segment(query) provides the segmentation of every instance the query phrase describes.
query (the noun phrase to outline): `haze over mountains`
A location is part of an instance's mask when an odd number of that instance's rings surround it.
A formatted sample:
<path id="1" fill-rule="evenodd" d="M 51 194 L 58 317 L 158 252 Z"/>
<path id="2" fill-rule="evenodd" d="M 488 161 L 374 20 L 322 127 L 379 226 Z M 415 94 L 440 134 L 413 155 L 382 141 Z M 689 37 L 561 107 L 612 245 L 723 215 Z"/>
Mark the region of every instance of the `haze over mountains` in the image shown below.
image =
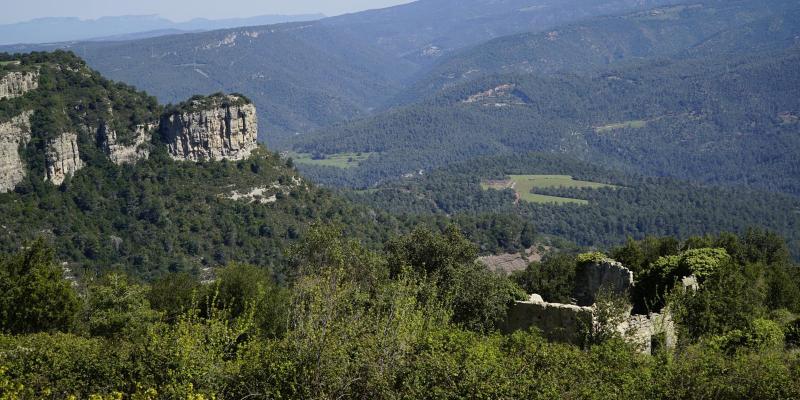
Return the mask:
<path id="1" fill-rule="evenodd" d="M 164 102 L 174 102 L 196 93 L 209 93 L 220 90 L 241 92 L 252 98 L 259 107 L 271 142 L 276 144 L 288 134 L 307 132 L 332 123 L 365 115 L 380 107 L 403 89 L 410 78 L 448 53 L 503 35 L 544 29 L 594 16 L 635 11 L 670 3 L 675 0 L 591 0 L 547 1 L 543 0 L 463 1 L 424 0 L 405 5 L 335 17 L 313 22 L 228 30 L 117 43 L 81 43 L 39 47 L 43 49 L 63 48 L 73 50 L 106 76 L 132 84 L 155 95 Z M 6 47 L 6 51 L 31 51 L 37 47 Z"/>
<path id="2" fill-rule="evenodd" d="M 266 15 L 246 18 L 214 19 L 198 18 L 183 22 L 177 22 L 155 15 L 112 16 L 95 19 L 83 19 L 72 17 L 57 17 L 43 18 L 17 23 L 0 25 L 0 45 L 48 43 L 82 40 L 127 40 L 161 36 L 178 33 L 204 31 L 242 26 L 274 24 L 278 23 L 313 20 L 323 18 L 323 14 L 306 14 L 304 15 Z"/>
<path id="3" fill-rule="evenodd" d="M 767 1 L 768 7 L 763 2 L 743 1 L 702 1 L 657 8 L 639 12 L 593 18 L 545 32 L 529 32 L 497 38 L 451 55 L 424 72 L 415 80 L 410 89 L 399 96 L 395 104 L 414 100 L 447 87 L 486 75 L 507 73 L 546 74 L 565 72 L 586 74 L 617 64 L 667 57 L 682 58 L 699 58 L 758 51 L 787 48 L 797 43 L 800 30 L 800 3 L 788 1 Z"/>

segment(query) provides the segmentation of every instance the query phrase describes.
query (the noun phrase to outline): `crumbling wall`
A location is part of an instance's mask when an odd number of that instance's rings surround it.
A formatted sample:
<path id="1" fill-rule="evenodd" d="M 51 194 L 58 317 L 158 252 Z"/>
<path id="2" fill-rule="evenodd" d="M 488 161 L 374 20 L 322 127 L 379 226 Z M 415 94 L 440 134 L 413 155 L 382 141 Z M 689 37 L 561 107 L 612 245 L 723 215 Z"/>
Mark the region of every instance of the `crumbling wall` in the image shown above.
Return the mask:
<path id="1" fill-rule="evenodd" d="M 583 263 L 578 265 L 576 270 L 575 285 L 573 292 L 573 297 L 576 301 L 577 305 L 584 306 L 590 306 L 596 303 L 597 295 L 601 289 L 607 289 L 616 294 L 625 295 L 634 286 L 633 272 L 626 268 L 620 263 L 610 259 L 606 259 L 600 261 Z"/>
<path id="2" fill-rule="evenodd" d="M 527 330 L 533 327 L 538 329 L 550 340 L 582 345 L 590 328 L 598 324 L 596 302 L 598 294 L 601 290 L 608 290 L 620 295 L 626 295 L 634 285 L 633 273 L 618 262 L 608 259 L 583 263 L 578 266 L 576 273 L 576 284 L 573 294 L 577 304 L 546 303 L 538 294 L 533 294 L 528 301 L 516 302 L 509 311 L 503 330 L 508 333 L 518 330 Z M 668 309 L 646 315 L 630 315 L 631 310 L 627 308 L 619 318 L 622 322 L 616 328 L 620 335 L 635 346 L 641 353 L 651 354 L 657 345 L 673 349 L 677 343 L 676 328 Z M 693 283 L 689 280 L 683 283 L 691 287 Z"/>
<path id="3" fill-rule="evenodd" d="M 532 326 L 538 329 L 550 340 L 575 344 L 582 344 L 593 320 L 593 311 L 591 307 L 582 307 L 573 305 L 544 302 L 538 295 L 532 295 L 528 301 L 516 302 L 509 311 L 504 328 L 505 332 L 509 333 L 519 330 L 529 330 Z"/>
<path id="4" fill-rule="evenodd" d="M 503 330 L 508 333 L 520 330 L 528 330 L 533 327 L 539 330 L 549 340 L 579 345 L 584 344 L 590 327 L 597 323 L 596 318 L 595 308 L 566 304 L 544 302 L 540 296 L 535 294 L 527 301 L 516 302 L 509 311 Z M 661 313 L 652 313 L 648 315 L 629 315 L 616 329 L 620 335 L 642 353 L 649 354 L 657 347 L 674 348 L 678 342 L 674 323 L 668 310 Z"/>
<path id="5" fill-rule="evenodd" d="M 648 315 L 631 315 L 629 319 L 621 324 L 618 328 L 619 333 L 630 343 L 632 343 L 641 353 L 650 354 L 659 347 L 670 348 L 674 348 L 677 344 L 677 337 L 675 325 L 672 319 L 671 314 L 667 309 L 660 313 L 651 313 Z"/>

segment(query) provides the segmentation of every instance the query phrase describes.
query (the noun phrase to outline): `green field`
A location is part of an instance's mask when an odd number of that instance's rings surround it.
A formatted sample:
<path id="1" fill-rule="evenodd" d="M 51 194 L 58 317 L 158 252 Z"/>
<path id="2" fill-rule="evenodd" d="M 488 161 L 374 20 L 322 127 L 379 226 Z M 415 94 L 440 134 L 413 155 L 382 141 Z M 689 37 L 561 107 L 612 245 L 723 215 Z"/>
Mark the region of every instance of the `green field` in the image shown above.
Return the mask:
<path id="1" fill-rule="evenodd" d="M 373 188 L 371 189 L 353 190 L 353 193 L 360 194 L 366 194 L 364 195 L 370 194 L 374 194 L 379 192 L 380 190 L 381 189 Z"/>
<path id="2" fill-rule="evenodd" d="M 642 120 L 632 120 L 630 121 L 620 122 L 597 127 L 593 127 L 596 133 L 604 133 L 609 132 L 615 130 L 628 128 L 635 129 L 639 129 L 643 128 L 647 126 L 648 121 Z"/>
<path id="3" fill-rule="evenodd" d="M 343 153 L 327 155 L 322 159 L 314 159 L 311 154 L 305 153 L 298 153 L 290 152 L 288 156 L 292 158 L 294 162 L 307 165 L 325 166 L 341 168 L 348 168 L 357 167 L 359 163 L 368 159 L 368 158 L 375 153 Z"/>
<path id="4" fill-rule="evenodd" d="M 483 190 L 494 189 L 500 190 L 509 189 L 513 189 L 518 193 L 520 200 L 536 203 L 574 204 L 587 205 L 590 203 L 586 200 L 537 194 L 531 192 L 537 188 L 560 188 L 558 187 L 579 189 L 586 188 L 590 189 L 607 188 L 605 187 L 615 188 L 616 186 L 594 182 L 575 180 L 572 176 L 564 175 L 510 175 L 507 180 L 499 181 L 485 181 L 481 183 Z"/>

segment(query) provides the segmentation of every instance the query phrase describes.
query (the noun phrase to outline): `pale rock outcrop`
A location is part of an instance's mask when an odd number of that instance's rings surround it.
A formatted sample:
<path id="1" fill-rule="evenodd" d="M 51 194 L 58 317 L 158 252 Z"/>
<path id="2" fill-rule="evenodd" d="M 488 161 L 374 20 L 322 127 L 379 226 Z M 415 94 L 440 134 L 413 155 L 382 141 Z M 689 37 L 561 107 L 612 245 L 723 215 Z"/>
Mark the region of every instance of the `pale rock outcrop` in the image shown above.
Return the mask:
<path id="1" fill-rule="evenodd" d="M 78 148 L 78 137 L 76 133 L 66 132 L 56 138 L 48 142 L 46 156 L 47 175 L 44 179 L 56 185 L 61 185 L 68 176 L 72 176 L 83 167 Z"/>
<path id="2" fill-rule="evenodd" d="M 104 122 L 100 126 L 98 130 L 98 141 L 101 145 L 103 150 L 112 162 L 118 165 L 129 164 L 134 164 L 140 160 L 149 158 L 150 153 L 150 149 L 148 145 L 152 138 L 152 133 L 156 128 L 158 124 L 152 123 L 143 124 L 136 126 L 132 143 L 126 145 L 119 142 L 117 132 Z"/>
<path id="3" fill-rule="evenodd" d="M 684 277 L 681 280 L 681 286 L 684 292 L 687 291 L 697 292 L 700 288 L 699 282 L 695 274 L 690 276 Z"/>
<path id="4" fill-rule="evenodd" d="M 276 190 L 282 187 L 278 184 L 274 184 L 269 187 L 257 187 L 247 191 L 234 191 L 226 197 L 235 201 L 243 201 L 249 204 L 255 203 L 264 204 L 275 203 L 277 200 Z"/>
<path id="5" fill-rule="evenodd" d="M 164 117 L 161 124 L 162 138 L 166 141 L 169 152 L 174 159 L 195 161 L 204 160 L 240 160 L 248 157 L 257 146 L 257 137 L 258 127 L 255 107 L 241 97 L 231 95 L 227 96 L 218 96 L 192 101 L 187 111 L 176 111 Z"/>
<path id="6" fill-rule="evenodd" d="M 26 175 L 26 166 L 24 161 L 20 156 L 20 147 L 25 145 L 30 139 L 30 118 L 33 112 L 25 112 L 8 122 L 0 123 L 0 194 L 14 190 L 17 184 L 23 180 Z"/>
<path id="7" fill-rule="evenodd" d="M 23 95 L 29 91 L 37 89 L 39 84 L 39 72 L 9 72 L 0 79 L 0 99 L 8 99 L 18 97 Z"/>
<path id="8" fill-rule="evenodd" d="M 543 258 L 544 254 L 549 248 L 545 246 L 543 252 L 540 246 L 536 245 L 531 247 L 523 252 L 484 256 L 478 258 L 478 260 L 485 264 L 490 270 L 507 275 L 517 271 L 523 271 L 533 262 L 540 262 Z"/>

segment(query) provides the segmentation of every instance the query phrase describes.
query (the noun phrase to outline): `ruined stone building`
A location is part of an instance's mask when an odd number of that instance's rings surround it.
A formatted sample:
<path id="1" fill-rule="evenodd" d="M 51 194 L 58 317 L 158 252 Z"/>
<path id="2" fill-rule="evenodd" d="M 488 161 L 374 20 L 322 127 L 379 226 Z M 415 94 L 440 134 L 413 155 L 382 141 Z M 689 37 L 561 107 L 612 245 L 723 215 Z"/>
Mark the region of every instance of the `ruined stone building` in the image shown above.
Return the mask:
<path id="1" fill-rule="evenodd" d="M 575 287 L 573 291 L 574 304 L 548 303 L 538 294 L 532 294 L 528 300 L 516 302 L 509 311 L 504 329 L 508 332 L 533 328 L 540 330 L 544 336 L 551 340 L 580 345 L 585 344 L 589 333 L 598 323 L 598 294 L 603 290 L 607 290 L 616 295 L 627 295 L 634 286 L 633 273 L 618 262 L 608 259 L 598 261 L 583 263 L 576 268 Z M 635 345 L 641 352 L 649 354 L 657 347 L 663 346 L 669 348 L 674 347 L 677 340 L 674 323 L 668 310 L 644 315 L 632 314 L 632 308 L 629 308 L 616 318 L 616 331 L 627 340 Z"/>

